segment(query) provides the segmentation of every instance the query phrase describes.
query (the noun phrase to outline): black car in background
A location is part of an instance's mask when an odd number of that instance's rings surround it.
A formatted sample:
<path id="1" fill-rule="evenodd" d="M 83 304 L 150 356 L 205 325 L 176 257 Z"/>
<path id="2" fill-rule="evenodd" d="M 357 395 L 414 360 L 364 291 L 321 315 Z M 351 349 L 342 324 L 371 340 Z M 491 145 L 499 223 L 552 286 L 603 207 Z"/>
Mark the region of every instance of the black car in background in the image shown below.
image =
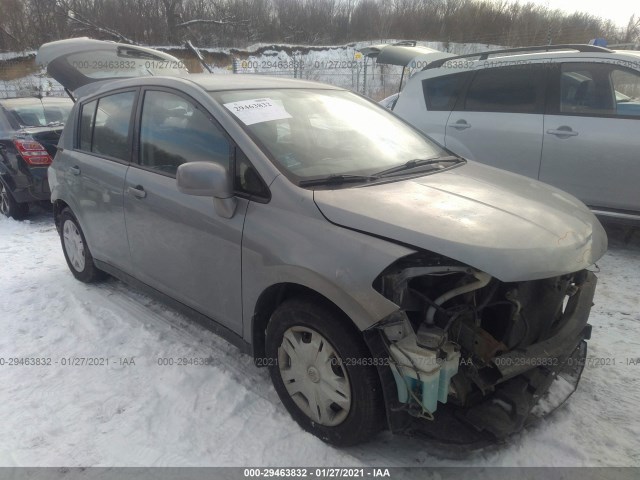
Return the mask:
<path id="1" fill-rule="evenodd" d="M 62 130 L 73 104 L 70 99 L 57 97 L 25 97 L 19 98 L 0 99 L 0 213 L 18 220 L 28 214 L 30 203 L 43 202 L 48 206 L 50 194 L 47 178 L 47 169 L 54 157 Z"/>

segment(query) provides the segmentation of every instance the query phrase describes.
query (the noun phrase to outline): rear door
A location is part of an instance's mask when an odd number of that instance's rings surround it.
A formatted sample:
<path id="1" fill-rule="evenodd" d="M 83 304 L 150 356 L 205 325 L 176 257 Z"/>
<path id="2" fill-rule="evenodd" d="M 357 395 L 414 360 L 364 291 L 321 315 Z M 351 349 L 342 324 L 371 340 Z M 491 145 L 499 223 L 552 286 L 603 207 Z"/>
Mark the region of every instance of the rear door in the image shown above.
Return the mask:
<path id="1" fill-rule="evenodd" d="M 62 181 L 66 182 L 72 207 L 82 227 L 94 257 L 128 272 L 132 269 L 124 222 L 123 197 L 125 177 L 131 158 L 133 123 L 138 95 L 138 89 L 126 89 L 84 102 L 80 105 L 75 149 L 57 157 L 59 175 Z"/>
<path id="2" fill-rule="evenodd" d="M 456 104 L 447 121 L 445 143 L 447 148 L 464 157 L 531 177 L 537 179 L 542 148 L 545 71 L 543 64 L 527 64 L 481 69 L 475 73 L 464 95 Z"/>
<path id="3" fill-rule="evenodd" d="M 411 100 L 404 102 L 400 111 L 396 112 L 434 140 L 444 145 L 447 120 L 464 90 L 473 72 L 461 72 L 447 75 L 440 75 L 422 80 L 419 85 L 415 80 L 405 88 L 405 92 L 401 96 L 401 100 Z"/>
<path id="4" fill-rule="evenodd" d="M 544 143 L 540 174 L 540 180 L 558 187 L 574 195 L 590 206 L 618 210 L 640 211 L 640 190 L 637 185 L 640 174 L 639 136 L 640 130 L 640 72 L 622 66 L 600 63 L 570 62 L 555 66 L 547 109 L 544 119 Z"/>
<path id="5" fill-rule="evenodd" d="M 239 197 L 235 215 L 231 218 L 224 218 L 216 214 L 212 198 L 186 195 L 178 191 L 175 178 L 178 166 L 185 162 L 198 161 L 216 162 L 228 169 L 232 167 L 235 148 L 227 135 L 205 109 L 188 97 L 170 89 L 146 89 L 139 112 L 138 145 L 138 163 L 130 168 L 126 176 L 125 214 L 128 237 L 136 277 L 145 283 L 223 324 L 237 333 L 241 333 L 241 247 L 242 231 L 248 200 Z"/>

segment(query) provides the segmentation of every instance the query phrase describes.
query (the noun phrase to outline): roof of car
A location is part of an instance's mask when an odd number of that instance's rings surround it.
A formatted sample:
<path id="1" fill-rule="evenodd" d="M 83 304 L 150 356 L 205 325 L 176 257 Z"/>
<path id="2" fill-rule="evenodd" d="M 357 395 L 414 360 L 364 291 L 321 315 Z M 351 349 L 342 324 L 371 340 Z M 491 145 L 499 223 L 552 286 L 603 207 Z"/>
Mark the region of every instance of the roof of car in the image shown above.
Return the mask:
<path id="1" fill-rule="evenodd" d="M 636 50 L 614 50 L 614 53 L 619 54 L 627 54 L 636 57 L 640 57 L 640 51 Z"/>
<path id="2" fill-rule="evenodd" d="M 175 83 L 188 82 L 195 84 L 206 91 L 256 90 L 271 89 L 309 89 L 342 90 L 346 89 L 323 83 L 296 79 L 269 76 L 257 74 L 204 74 L 191 74 L 184 76 L 149 76 L 102 80 L 82 86 L 75 91 L 74 95 L 80 98 L 121 88 L 151 85 L 170 86 L 175 86 Z"/>
<path id="3" fill-rule="evenodd" d="M 29 97 L 21 97 L 4 99 L 0 99 L 1 104 L 6 107 L 14 107 L 23 105 L 27 105 L 38 104 L 42 99 L 42 102 L 47 103 L 55 104 L 56 103 L 63 103 L 67 104 L 71 102 L 70 98 L 64 97 L 41 97 L 31 96 Z"/>
<path id="4" fill-rule="evenodd" d="M 465 59 L 463 64 L 455 64 L 458 70 L 473 69 L 476 64 L 496 65 L 529 61 L 541 60 L 549 58 L 568 58 L 601 59 L 622 60 L 626 59 L 635 63 L 640 55 L 640 51 L 624 50 L 611 50 L 601 47 L 589 45 L 551 45 L 547 46 L 523 47 L 500 50 L 491 50 L 437 60 L 428 64 L 422 71 L 445 67 L 452 62 Z"/>
<path id="5" fill-rule="evenodd" d="M 200 86 L 205 90 L 210 91 L 238 90 L 249 89 L 285 89 L 289 88 L 293 89 L 300 88 L 343 90 L 342 88 L 323 83 L 298 79 L 275 77 L 257 74 L 214 75 L 210 74 L 192 74 L 184 78 L 192 81 Z"/>

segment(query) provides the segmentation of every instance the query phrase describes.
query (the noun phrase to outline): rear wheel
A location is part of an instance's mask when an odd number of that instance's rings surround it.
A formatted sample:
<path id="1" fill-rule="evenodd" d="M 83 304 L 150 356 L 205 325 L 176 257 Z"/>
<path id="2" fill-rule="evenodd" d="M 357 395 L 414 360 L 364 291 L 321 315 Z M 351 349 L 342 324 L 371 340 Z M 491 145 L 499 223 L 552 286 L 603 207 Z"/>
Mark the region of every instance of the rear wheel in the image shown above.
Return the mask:
<path id="1" fill-rule="evenodd" d="M 17 220 L 23 219 L 29 213 L 29 207 L 28 203 L 18 203 L 16 201 L 11 193 L 4 184 L 5 183 L 0 182 L 0 213 L 5 216 L 13 218 Z"/>
<path id="2" fill-rule="evenodd" d="M 103 279 L 107 275 L 97 268 L 94 263 L 92 256 L 81 228 L 77 220 L 69 208 L 65 208 L 61 213 L 59 222 L 60 228 L 60 234 L 64 255 L 69 268 L 74 276 L 82 282 L 89 283 Z"/>
<path id="3" fill-rule="evenodd" d="M 334 307 L 312 300 L 292 299 L 283 303 L 274 313 L 267 328 L 266 350 L 269 360 L 271 378 L 283 404 L 301 427 L 327 442 L 342 446 L 357 444 L 367 440 L 384 427 L 384 405 L 377 370 L 366 361 L 370 355 L 361 335 L 348 323 L 349 319 Z"/>

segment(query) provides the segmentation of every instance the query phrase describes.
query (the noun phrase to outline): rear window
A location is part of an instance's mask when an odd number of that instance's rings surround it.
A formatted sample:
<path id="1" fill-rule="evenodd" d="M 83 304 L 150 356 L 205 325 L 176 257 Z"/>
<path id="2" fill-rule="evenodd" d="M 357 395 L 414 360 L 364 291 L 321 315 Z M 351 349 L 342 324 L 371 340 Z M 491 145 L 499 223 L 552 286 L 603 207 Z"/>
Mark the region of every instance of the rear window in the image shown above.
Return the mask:
<path id="1" fill-rule="evenodd" d="M 43 104 L 38 101 L 38 103 L 23 105 L 12 106 L 9 110 L 18 124 L 22 127 L 35 127 L 60 126 L 65 124 L 71 110 L 72 104 Z"/>
<path id="2" fill-rule="evenodd" d="M 5 121 L 4 115 L 1 109 L 0 110 L 0 131 L 6 131 L 10 130 L 10 126 L 6 120 Z"/>

